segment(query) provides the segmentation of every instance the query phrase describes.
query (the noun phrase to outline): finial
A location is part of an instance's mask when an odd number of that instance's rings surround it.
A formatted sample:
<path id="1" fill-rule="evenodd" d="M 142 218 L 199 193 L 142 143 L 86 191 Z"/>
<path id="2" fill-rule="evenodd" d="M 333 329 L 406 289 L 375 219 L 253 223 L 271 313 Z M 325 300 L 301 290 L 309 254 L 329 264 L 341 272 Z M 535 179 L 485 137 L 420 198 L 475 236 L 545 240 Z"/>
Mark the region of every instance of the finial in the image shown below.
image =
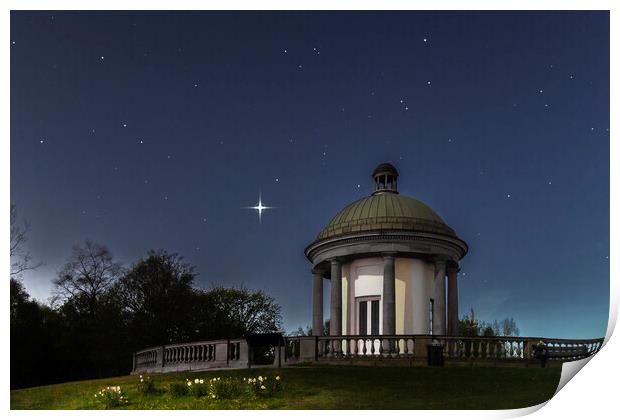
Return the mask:
<path id="1" fill-rule="evenodd" d="M 384 193 L 394 193 L 398 194 L 397 184 L 398 172 L 394 166 L 389 163 L 382 163 L 376 167 L 372 174 L 374 181 L 374 190 L 373 194 Z"/>

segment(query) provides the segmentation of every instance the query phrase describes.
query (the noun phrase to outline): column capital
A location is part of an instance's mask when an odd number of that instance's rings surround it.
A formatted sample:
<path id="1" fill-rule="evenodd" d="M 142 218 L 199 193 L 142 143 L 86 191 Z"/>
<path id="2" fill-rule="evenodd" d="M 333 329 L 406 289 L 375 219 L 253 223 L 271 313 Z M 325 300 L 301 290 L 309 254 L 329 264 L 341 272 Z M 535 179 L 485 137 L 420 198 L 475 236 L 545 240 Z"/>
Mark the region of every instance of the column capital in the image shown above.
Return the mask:
<path id="1" fill-rule="evenodd" d="M 312 274 L 317 275 L 323 275 L 325 274 L 325 270 L 320 268 L 312 268 L 311 271 Z"/>
<path id="2" fill-rule="evenodd" d="M 396 257 L 397 253 L 395 252 L 382 252 L 381 254 L 384 259 L 394 259 Z"/>
<path id="3" fill-rule="evenodd" d="M 333 258 L 329 260 L 328 260 L 332 266 L 335 265 L 341 265 L 342 263 L 342 259 L 338 258 Z"/>

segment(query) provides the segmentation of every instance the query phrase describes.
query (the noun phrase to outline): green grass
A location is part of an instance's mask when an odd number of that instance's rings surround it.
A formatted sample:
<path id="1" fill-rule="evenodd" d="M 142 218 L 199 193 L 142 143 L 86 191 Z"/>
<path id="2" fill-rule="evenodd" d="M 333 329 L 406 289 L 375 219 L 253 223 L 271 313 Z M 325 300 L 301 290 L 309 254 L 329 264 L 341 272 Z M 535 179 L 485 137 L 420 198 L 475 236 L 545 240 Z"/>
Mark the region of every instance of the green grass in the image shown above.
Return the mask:
<path id="1" fill-rule="evenodd" d="M 11 391 L 11 409 L 95 409 L 102 408 L 94 397 L 95 392 L 106 386 L 121 385 L 131 403 L 123 408 L 132 409 L 499 409 L 520 408 L 539 404 L 551 398 L 558 384 L 561 371 L 560 367 L 539 368 L 481 367 L 416 367 L 410 368 L 394 367 L 313 366 L 279 369 L 265 368 L 261 369 L 194 373 L 185 372 L 169 374 L 150 375 L 154 380 L 159 393 L 155 395 L 142 396 L 136 391 L 137 376 L 129 376 L 58 384 Z M 231 376 L 259 376 L 270 376 L 281 375 L 284 389 L 278 395 L 268 398 L 225 400 L 217 401 L 189 396 L 174 397 L 164 391 L 169 383 L 179 380 Z"/>

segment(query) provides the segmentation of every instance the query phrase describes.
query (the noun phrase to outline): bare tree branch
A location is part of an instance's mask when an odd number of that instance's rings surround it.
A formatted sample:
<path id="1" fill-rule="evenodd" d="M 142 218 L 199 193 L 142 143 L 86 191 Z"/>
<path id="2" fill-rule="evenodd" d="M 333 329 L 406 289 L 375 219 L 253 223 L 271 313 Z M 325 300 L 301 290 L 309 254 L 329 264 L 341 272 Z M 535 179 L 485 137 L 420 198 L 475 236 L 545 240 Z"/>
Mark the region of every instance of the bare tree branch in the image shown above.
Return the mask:
<path id="1" fill-rule="evenodd" d="M 11 264 L 10 275 L 12 278 L 16 278 L 20 277 L 22 273 L 28 270 L 35 270 L 43 264 L 41 263 L 33 264 L 31 254 L 25 247 L 27 240 L 27 234 L 30 229 L 30 226 L 28 222 L 24 221 L 23 226 L 18 224 L 15 205 L 11 204 L 10 213 L 10 259 L 12 260 Z"/>

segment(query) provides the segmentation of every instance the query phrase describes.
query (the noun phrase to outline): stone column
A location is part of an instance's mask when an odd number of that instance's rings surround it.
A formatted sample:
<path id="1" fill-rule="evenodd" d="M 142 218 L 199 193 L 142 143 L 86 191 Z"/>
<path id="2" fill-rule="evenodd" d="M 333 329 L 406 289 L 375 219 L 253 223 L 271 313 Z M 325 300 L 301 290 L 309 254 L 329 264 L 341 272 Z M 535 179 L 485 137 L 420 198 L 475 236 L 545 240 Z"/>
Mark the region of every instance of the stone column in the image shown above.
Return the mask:
<path id="1" fill-rule="evenodd" d="M 383 261 L 384 268 L 383 279 L 383 300 L 382 304 L 383 308 L 382 335 L 391 335 L 395 334 L 395 315 L 396 317 L 395 308 L 396 297 L 395 288 L 395 259 L 393 254 L 383 254 Z"/>
<path id="2" fill-rule="evenodd" d="M 457 274 L 459 270 L 457 263 L 452 263 L 447 266 L 448 288 L 448 332 L 447 330 L 448 335 L 458 335 L 458 293 Z"/>
<path id="3" fill-rule="evenodd" d="M 321 336 L 324 335 L 323 326 L 323 271 L 314 269 L 312 270 L 313 276 L 313 298 L 312 302 L 313 314 L 313 320 L 312 327 L 313 335 Z"/>
<path id="4" fill-rule="evenodd" d="M 340 261 L 335 259 L 330 261 L 331 263 L 331 284 L 330 307 L 330 335 L 342 335 L 342 270 Z"/>
<path id="5" fill-rule="evenodd" d="M 433 330 L 434 335 L 446 335 L 446 306 L 445 285 L 446 265 L 446 261 L 435 261 L 435 282 L 434 297 Z"/>

